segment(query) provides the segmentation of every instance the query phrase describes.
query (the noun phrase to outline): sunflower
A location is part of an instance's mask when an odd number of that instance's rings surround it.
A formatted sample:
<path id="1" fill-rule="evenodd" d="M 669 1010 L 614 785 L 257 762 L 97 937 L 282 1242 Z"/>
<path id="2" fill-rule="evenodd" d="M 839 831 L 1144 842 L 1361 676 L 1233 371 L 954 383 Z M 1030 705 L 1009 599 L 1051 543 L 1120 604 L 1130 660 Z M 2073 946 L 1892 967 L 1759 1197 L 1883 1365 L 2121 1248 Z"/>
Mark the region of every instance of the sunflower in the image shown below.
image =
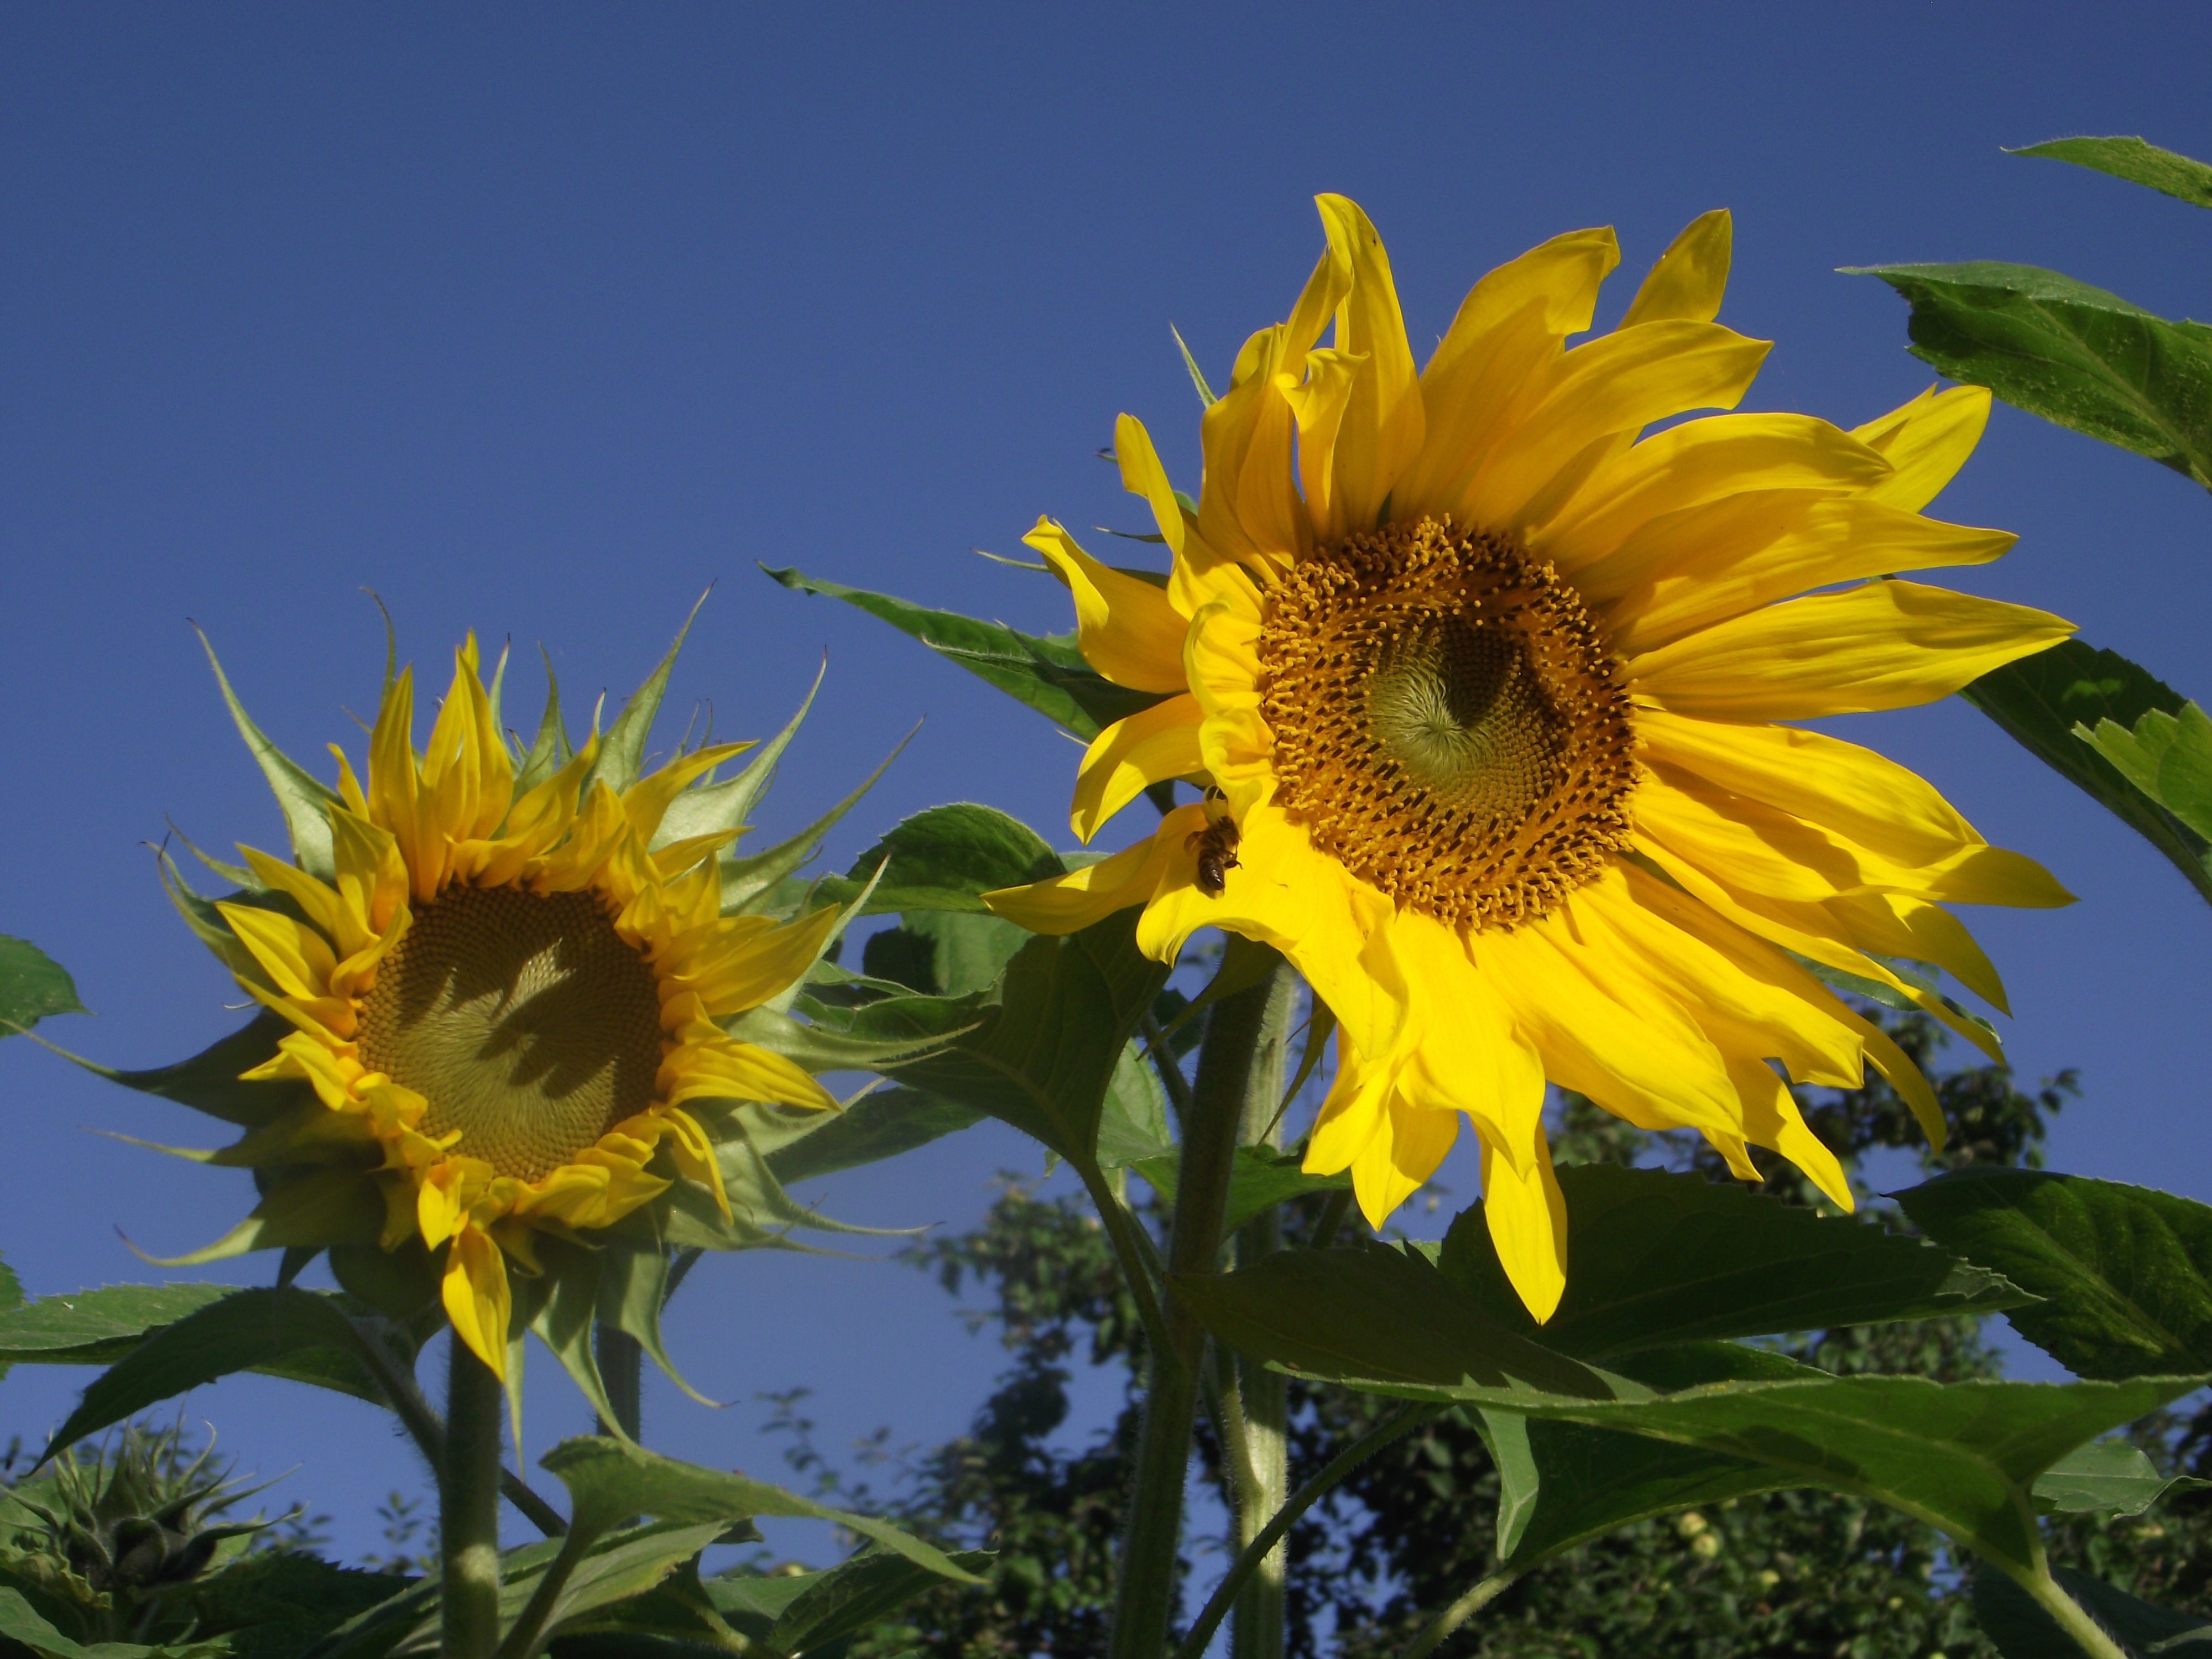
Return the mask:
<path id="1" fill-rule="evenodd" d="M 210 904 L 178 889 L 207 940 L 283 1030 L 266 1059 L 238 1074 L 249 1085 L 289 1085 L 289 1108 L 247 1115 L 248 1135 L 215 1160 L 256 1168 L 267 1194 L 254 1218 L 194 1261 L 275 1243 L 294 1249 L 362 1243 L 362 1227 L 387 1254 L 419 1244 L 436 1254 L 441 1304 L 460 1340 L 505 1378 L 513 1310 L 508 1263 L 535 1279 L 546 1241 L 591 1243 L 680 1182 L 696 1183 L 726 1221 L 732 1212 L 712 1123 L 732 1101 L 829 1109 L 838 1103 L 791 1058 L 727 1035 L 721 1022 L 773 1003 L 814 966 L 840 917 L 830 908 L 783 922 L 762 915 L 726 915 L 718 854 L 742 831 L 736 824 L 669 837 L 671 809 L 708 793 L 690 787 L 750 744 L 710 744 L 640 778 L 634 757 L 652 711 L 568 752 L 551 705 L 545 734 L 527 757 L 510 752 L 471 635 L 422 752 L 415 751 L 412 668 L 388 678 L 362 776 L 338 750 L 335 793 L 264 757 L 289 788 L 298 863 L 245 847 L 240 894 Z"/>
<path id="2" fill-rule="evenodd" d="M 2070 896 L 2037 864 L 1987 844 L 1926 781 L 1864 748 L 1784 721 L 1923 704 L 2072 631 L 2045 612 L 1886 577 L 1893 571 L 1990 561 L 2015 538 L 1920 515 L 1979 439 L 1989 395 L 1972 387 L 1929 393 L 1855 431 L 1798 414 L 1725 414 L 1646 428 L 1741 401 L 1769 347 L 1717 325 L 1732 234 L 1725 212 L 1695 221 L 1658 261 L 1615 331 L 1573 346 L 1619 254 L 1610 229 L 1561 235 L 1483 277 L 1417 371 L 1382 241 L 1358 205 L 1320 197 L 1327 248 L 1286 322 L 1253 334 L 1203 420 L 1200 499 L 1176 494 L 1141 422 L 1121 415 L 1115 444 L 1125 487 L 1150 503 L 1174 562 L 1164 581 L 1103 565 L 1048 518 L 1027 537 L 1073 594 L 1082 653 L 1103 677 L 1158 700 L 1097 734 L 1079 766 L 1072 824 L 1085 842 L 1149 785 L 1185 779 L 1205 787 L 1137 845 L 1066 876 L 990 896 L 999 914 L 1052 933 L 1140 904 L 1139 945 L 1169 963 L 1209 924 L 1280 948 L 1335 1018 L 1338 1067 L 1304 1154 L 1310 1173 L 1350 1172 L 1363 1212 L 1377 1225 L 1437 1168 L 1467 1117 L 1480 1139 L 1486 1222 L 1520 1296 L 1547 1318 L 1565 1285 L 1565 1212 L 1540 1116 L 1548 1079 L 1644 1129 L 1696 1128 L 1748 1180 L 1751 1146 L 1779 1152 L 1845 1209 L 1853 1198 L 1838 1160 L 1807 1128 L 1784 1081 L 1856 1087 L 1870 1060 L 1942 1140 L 1933 1091 L 1898 1046 L 1808 970 L 1918 1004 L 1987 1047 L 1982 1026 L 1891 961 L 1932 962 L 2002 1008 L 1999 978 L 1946 902 L 2060 905 Z"/>

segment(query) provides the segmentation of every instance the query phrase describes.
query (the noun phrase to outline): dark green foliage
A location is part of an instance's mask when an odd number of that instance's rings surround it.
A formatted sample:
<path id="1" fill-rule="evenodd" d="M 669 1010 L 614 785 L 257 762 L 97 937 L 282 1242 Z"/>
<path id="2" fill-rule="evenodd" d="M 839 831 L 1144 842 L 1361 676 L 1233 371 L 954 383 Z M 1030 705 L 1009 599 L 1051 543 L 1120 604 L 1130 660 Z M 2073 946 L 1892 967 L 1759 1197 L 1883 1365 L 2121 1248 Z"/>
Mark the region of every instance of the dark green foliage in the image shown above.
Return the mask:
<path id="1" fill-rule="evenodd" d="M 855 1658 L 1101 1653 L 1111 1591 L 1111 1550 L 1136 1424 L 1134 1374 L 1142 1338 L 1103 1237 L 1080 1197 L 1046 1200 L 1011 1184 L 981 1230 L 910 1252 L 952 1292 L 985 1291 L 968 1319 L 998 1329 L 1014 1361 L 966 1436 L 945 1446 L 892 1455 L 880 1437 L 862 1454 L 900 1477 L 888 1510 L 902 1524 L 937 1542 L 998 1549 L 992 1592 L 933 1591 L 855 1643 Z M 1879 1505 L 1813 1492 L 1784 1492 L 1732 1499 L 1632 1525 L 1537 1569 L 1470 1622 L 1443 1651 L 1455 1655 L 1742 1656 L 1785 1654 L 1990 1659 L 1959 1570 L 1935 1532 Z M 1360 1469 L 1293 1531 L 1290 1608 L 1293 1653 L 1383 1659 L 1492 1567 L 1497 1475 L 1476 1430 L 1455 1411 L 1420 1427 Z M 1944 1154 L 1929 1157 L 1908 1109 L 1886 1085 L 1806 1094 L 1809 1121 L 1847 1162 L 1916 1155 L 1929 1172 L 1978 1166 L 2039 1168 L 2046 1122 L 2075 1089 L 2070 1073 L 2024 1092 L 2002 1067 L 1978 1066 L 1942 1074 L 1937 1085 L 1954 1135 Z M 2163 1607 L 2192 1612 L 2212 1606 L 2212 1495 L 2189 1490 L 2135 1517 L 2069 1514 L 2045 1522 L 2051 1557 Z M 1786 1345 L 1791 1357 L 1841 1375 L 1904 1374 L 1959 1382 L 2000 1371 L 1979 1318 L 1964 1316 L 1817 1333 Z M 1569 1097 L 1554 1139 L 1563 1163 L 1665 1164 L 1722 1178 L 1711 1157 L 1680 1138 L 1653 1138 Z M 1293 1482 L 1303 1480 L 1396 1404 L 1369 1395 L 1293 1384 Z M 2130 1431 L 2160 1474 L 2212 1472 L 2212 1421 L 2159 1413 Z M 1077 1445 L 1064 1434 L 1079 1353 L 1119 1384 L 1124 1405 L 1112 1427 Z M 798 1436 L 793 1455 L 841 1502 L 871 1506 L 866 1489 L 846 1490 L 787 1401 L 781 1428 Z M 1930 1062 L 1941 1034 L 1923 1018 L 1884 1016 L 1899 1042 Z M 1308 1194 L 1285 1211 L 1294 1247 L 1314 1226 L 1327 1195 Z M 1766 1158 L 1771 1190 L 1809 1206 L 1814 1194 L 1787 1165 Z M 1201 1472 L 1218 1487 L 1218 1449 L 1201 1424 Z M 1209 1549 L 1199 1559 L 1208 1579 L 1222 1558 Z"/>

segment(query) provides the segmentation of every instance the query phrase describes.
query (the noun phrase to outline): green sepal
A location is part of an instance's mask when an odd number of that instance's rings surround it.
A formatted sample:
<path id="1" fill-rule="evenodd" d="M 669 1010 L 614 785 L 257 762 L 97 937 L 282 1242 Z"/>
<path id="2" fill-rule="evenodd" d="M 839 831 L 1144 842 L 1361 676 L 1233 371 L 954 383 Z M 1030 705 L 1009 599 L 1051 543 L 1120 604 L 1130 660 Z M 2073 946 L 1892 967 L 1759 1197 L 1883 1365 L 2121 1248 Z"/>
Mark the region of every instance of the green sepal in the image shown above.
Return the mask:
<path id="1" fill-rule="evenodd" d="M 552 775 L 573 757 L 574 751 L 568 741 L 562 721 L 557 681 L 549 653 L 541 646 L 548 686 L 546 700 L 533 744 L 521 755 L 514 780 L 514 790 L 518 797 Z"/>
<path id="2" fill-rule="evenodd" d="M 381 1235 L 386 1212 L 385 1202 L 371 1181 L 359 1169 L 313 1170 L 274 1186 L 246 1218 L 215 1243 L 173 1259 L 148 1256 L 144 1259 L 162 1267 L 199 1265 L 268 1248 L 373 1243 Z"/>
<path id="3" fill-rule="evenodd" d="M 187 1060 L 167 1066 L 142 1070 L 117 1070 L 80 1060 L 76 1063 L 108 1080 L 138 1091 L 168 1099 L 244 1128 L 258 1129 L 316 1101 L 312 1086 L 303 1079 L 244 1080 L 241 1074 L 261 1065 L 277 1053 L 277 1039 L 295 1029 L 278 1015 L 264 1011 L 246 1025 Z"/>
<path id="4" fill-rule="evenodd" d="M 806 575 L 793 568 L 775 570 L 763 565 L 765 574 L 788 589 L 837 599 L 884 621 L 1042 714 L 1086 743 L 1104 727 L 1163 701 L 1163 695 L 1128 690 L 1106 679 L 1088 665 L 1071 636 L 1035 636 L 1012 629 Z"/>
<path id="5" fill-rule="evenodd" d="M 204 632 L 194 625 L 236 727 L 272 790 L 285 820 L 294 856 L 305 871 L 326 883 L 334 878 L 334 866 L 329 811 L 341 803 L 337 794 L 284 755 L 251 719 L 236 696 Z"/>
<path id="6" fill-rule="evenodd" d="M 818 853 L 823 837 L 862 799 L 909 743 L 914 734 L 910 731 L 862 782 L 817 820 L 794 836 L 755 855 L 720 860 L 721 905 L 724 915 L 761 911 L 780 883 Z"/>
<path id="7" fill-rule="evenodd" d="M 653 671 L 622 708 L 603 737 L 595 765 L 583 786 L 587 792 L 593 782 L 604 782 L 618 795 L 629 789 L 641 776 L 647 741 L 662 703 L 671 672 L 690 629 L 708 594 L 703 592 L 694 605 L 669 649 Z"/>
<path id="8" fill-rule="evenodd" d="M 679 794 L 671 805 L 655 838 L 656 846 L 694 836 L 744 830 L 748 817 L 772 784 L 777 767 L 811 709 L 826 672 L 826 657 L 797 711 L 780 730 L 750 754 L 744 769 L 732 778 L 716 783 L 702 782 Z"/>
<path id="9" fill-rule="evenodd" d="M 598 1322 L 628 1334 L 682 1392 L 699 1404 L 717 1407 L 721 1404 L 696 1391 L 680 1373 L 666 1350 L 661 1328 L 661 1311 L 670 1293 L 672 1261 L 665 1249 L 634 1249 L 610 1247 L 602 1255 L 596 1315 Z"/>

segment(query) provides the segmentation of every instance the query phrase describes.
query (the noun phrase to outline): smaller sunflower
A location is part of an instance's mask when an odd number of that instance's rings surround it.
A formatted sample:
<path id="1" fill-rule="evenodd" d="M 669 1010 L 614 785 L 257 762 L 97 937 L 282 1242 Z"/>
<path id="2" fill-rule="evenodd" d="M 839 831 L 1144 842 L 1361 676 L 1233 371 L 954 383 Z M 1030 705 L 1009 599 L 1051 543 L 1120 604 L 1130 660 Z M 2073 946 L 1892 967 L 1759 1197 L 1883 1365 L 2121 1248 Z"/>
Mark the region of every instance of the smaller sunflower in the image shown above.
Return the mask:
<path id="1" fill-rule="evenodd" d="M 381 1249 L 441 1251 L 441 1300 L 458 1337 L 505 1378 L 513 1310 L 508 1267 L 538 1276 L 544 1240 L 591 1243 L 683 1182 L 697 1183 L 725 1220 L 731 1213 L 714 1127 L 735 1101 L 833 1110 L 838 1103 L 793 1059 L 728 1035 L 721 1022 L 775 1003 L 816 963 L 840 921 L 835 908 L 794 918 L 726 914 L 718 854 L 743 832 L 735 823 L 670 837 L 664 830 L 708 822 L 694 785 L 750 744 L 708 744 L 638 777 L 634 757 L 652 710 L 568 753 L 550 708 L 546 734 L 526 757 L 509 750 L 472 637 L 458 650 L 453 683 L 422 753 L 413 750 L 413 671 L 388 678 L 362 777 L 339 750 L 334 793 L 289 774 L 298 864 L 245 848 L 240 893 L 210 905 L 179 893 L 246 992 L 288 1029 L 241 1079 L 296 1091 L 294 1105 L 258 1119 L 217 1161 L 256 1168 L 266 1194 L 253 1219 L 194 1261 L 274 1243 L 295 1248 L 362 1243 L 365 1209 Z"/>

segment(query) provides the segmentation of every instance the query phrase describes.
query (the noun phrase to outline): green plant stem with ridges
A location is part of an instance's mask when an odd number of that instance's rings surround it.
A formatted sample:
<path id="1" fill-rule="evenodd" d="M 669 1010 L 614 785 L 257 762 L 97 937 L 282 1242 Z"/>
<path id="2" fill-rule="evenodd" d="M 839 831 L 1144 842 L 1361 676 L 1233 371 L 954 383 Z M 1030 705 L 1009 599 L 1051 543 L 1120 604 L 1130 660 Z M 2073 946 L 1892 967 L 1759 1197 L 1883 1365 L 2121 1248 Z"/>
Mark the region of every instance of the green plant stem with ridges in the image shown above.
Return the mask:
<path id="1" fill-rule="evenodd" d="M 454 1334 L 451 1346 L 444 1457 L 440 1480 L 441 1509 L 442 1654 L 445 1659 L 490 1659 L 498 1644 L 500 1574 L 497 1529 L 504 1394 L 497 1376 Z"/>
<path id="2" fill-rule="evenodd" d="M 2038 1571 L 2031 1575 L 2014 1574 L 2016 1582 L 2092 1659 L 2130 1659 L 2130 1654 L 2051 1578 L 2047 1566 L 2039 1561 Z"/>
<path id="3" fill-rule="evenodd" d="M 1287 1377 L 1260 1363 L 1239 1357 L 1228 1365 L 1241 1411 L 1245 1474 L 1235 1519 L 1239 1550 L 1250 1546 L 1284 1505 L 1289 1495 Z M 1282 1113 L 1279 1110 L 1295 1001 L 1293 979 L 1286 967 L 1278 967 L 1268 981 L 1269 1000 L 1247 1088 L 1243 1138 L 1249 1144 L 1279 1145 Z M 1287 1543 L 1279 1541 L 1262 1556 L 1235 1604 L 1231 1659 L 1281 1659 L 1286 1644 L 1285 1595 L 1288 1560 Z M 1272 1206 L 1240 1230 L 1233 1246 L 1238 1267 L 1251 1266 L 1283 1248 L 1280 1209 Z"/>
<path id="4" fill-rule="evenodd" d="M 1206 1338 L 1203 1325 L 1172 1298 L 1165 1312 L 1167 1345 L 1150 1355 L 1146 1405 L 1126 1524 L 1109 1659 L 1157 1659 L 1164 1653 L 1176 1592 L 1176 1569 L 1187 1477 Z M 1182 1142 L 1168 1262 L 1170 1273 L 1206 1273 L 1217 1267 L 1228 1194 L 1252 1076 L 1273 993 L 1274 975 L 1220 1001 L 1208 1017 Z"/>
<path id="5" fill-rule="evenodd" d="M 641 1443 L 643 1350 L 638 1340 L 617 1328 L 601 1323 L 594 1330 L 595 1355 L 607 1401 L 616 1416 L 613 1425 L 601 1425 L 602 1434 L 617 1430 L 634 1443 Z"/>

